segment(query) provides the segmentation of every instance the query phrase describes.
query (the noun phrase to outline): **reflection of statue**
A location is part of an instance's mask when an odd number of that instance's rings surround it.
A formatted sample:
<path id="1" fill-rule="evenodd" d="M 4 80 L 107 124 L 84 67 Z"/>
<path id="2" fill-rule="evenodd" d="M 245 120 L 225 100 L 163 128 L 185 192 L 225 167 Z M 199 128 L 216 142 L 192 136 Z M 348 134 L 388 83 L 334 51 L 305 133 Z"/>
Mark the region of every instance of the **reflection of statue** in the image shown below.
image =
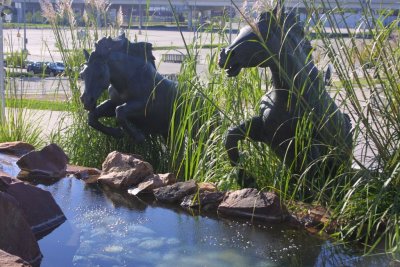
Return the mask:
<path id="1" fill-rule="evenodd" d="M 262 13 L 257 20 L 257 24 L 243 28 L 233 43 L 221 51 L 219 62 L 219 66 L 225 69 L 228 76 L 237 76 L 242 68 L 253 67 L 268 67 L 272 74 L 273 89 L 262 97 L 260 109 L 260 114 L 229 130 L 225 144 L 232 165 L 236 166 L 239 162 L 238 142 L 247 137 L 255 141 L 266 143 L 284 163 L 296 173 L 300 174 L 307 170 L 322 172 L 334 172 L 341 163 L 350 161 L 352 144 L 352 137 L 350 131 L 351 126 L 349 117 L 340 111 L 325 89 L 322 77 L 312 60 L 310 42 L 304 38 L 304 32 L 293 13 L 284 13 L 278 14 L 278 7 L 273 11 Z M 255 186 L 254 178 L 245 174 L 244 169 L 239 169 L 239 182 L 246 186 Z M 310 134 L 300 138 L 300 132 Z M 320 170 L 325 165 L 326 169 Z"/>
<path id="2" fill-rule="evenodd" d="M 96 49 L 90 54 L 84 49 L 85 56 L 87 61 L 81 74 L 85 82 L 85 89 L 81 99 L 85 109 L 89 111 L 89 125 L 102 132 L 117 138 L 122 137 L 124 129 L 133 140 L 137 142 L 144 141 L 146 134 L 162 134 L 165 138 L 168 134 L 171 118 L 173 104 L 177 95 L 177 84 L 165 78 L 158 73 L 155 67 L 154 57 L 152 53 L 152 44 L 143 42 L 139 43 L 131 43 L 123 35 L 116 39 L 104 38 L 96 42 Z M 97 120 L 102 117 L 115 117 L 120 127 L 116 128 L 105 126 Z M 108 86 L 109 99 L 105 101 L 96 107 L 96 101 Z"/>

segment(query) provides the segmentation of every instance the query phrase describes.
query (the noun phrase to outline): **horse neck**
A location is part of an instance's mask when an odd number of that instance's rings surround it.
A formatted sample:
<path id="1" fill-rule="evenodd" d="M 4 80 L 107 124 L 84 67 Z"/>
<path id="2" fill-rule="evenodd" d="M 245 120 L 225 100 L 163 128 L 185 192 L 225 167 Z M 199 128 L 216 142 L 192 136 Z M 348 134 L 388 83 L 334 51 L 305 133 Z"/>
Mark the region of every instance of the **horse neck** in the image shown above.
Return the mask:
<path id="1" fill-rule="evenodd" d="M 134 81 L 138 77 L 134 75 L 141 75 L 145 72 L 150 75 L 154 77 L 158 80 L 160 79 L 157 74 L 156 70 L 152 64 L 144 59 L 140 56 L 131 56 L 121 53 L 111 53 L 109 58 L 107 62 L 109 68 L 110 76 L 110 82 L 118 91 L 118 88 L 123 87 L 122 85 L 126 84 L 127 80 Z M 141 68 L 141 72 L 136 72 L 138 68 Z M 118 85 L 123 84 L 120 86 Z"/>
<path id="2" fill-rule="evenodd" d="M 269 66 L 271 71 L 272 77 L 272 83 L 275 88 L 286 89 L 289 91 L 297 91 L 294 93 L 304 96 L 308 94 L 312 91 L 320 91 L 323 87 L 319 78 L 319 74 L 318 70 L 314 64 L 312 60 L 307 60 L 304 55 L 299 55 L 286 53 L 282 53 L 278 60 L 274 62 Z"/>

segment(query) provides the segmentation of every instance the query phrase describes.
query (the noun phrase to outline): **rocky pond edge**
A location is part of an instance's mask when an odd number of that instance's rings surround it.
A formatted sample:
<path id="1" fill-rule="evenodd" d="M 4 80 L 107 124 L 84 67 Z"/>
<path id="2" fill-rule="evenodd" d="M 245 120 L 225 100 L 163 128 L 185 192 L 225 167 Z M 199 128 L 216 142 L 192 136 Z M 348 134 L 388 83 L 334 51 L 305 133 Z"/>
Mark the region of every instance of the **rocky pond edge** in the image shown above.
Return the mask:
<path id="1" fill-rule="evenodd" d="M 153 198 L 159 205 L 166 204 L 176 206 L 191 211 L 191 215 L 205 213 L 220 217 L 244 220 L 250 222 L 266 223 L 283 222 L 296 228 L 304 229 L 311 233 L 326 238 L 335 230 L 336 222 L 331 219 L 330 212 L 322 206 L 293 201 L 285 204 L 277 193 L 273 191 L 260 191 L 254 188 L 247 188 L 224 192 L 219 190 L 214 184 L 206 182 L 198 183 L 194 180 L 178 181 L 173 173 L 158 174 L 154 172 L 152 165 L 144 160 L 140 155 L 127 154 L 116 151 L 109 153 L 102 165 L 102 170 L 68 164 L 69 158 L 61 148 L 55 144 L 51 144 L 38 151 L 31 145 L 23 142 L 0 143 L 0 153 L 13 157 L 21 171 L 14 177 L 5 171 L 5 166 L 10 163 L 0 159 L 0 213 L 7 216 L 1 216 L 0 223 L 1 230 L 0 235 L 0 266 L 40 266 L 41 255 L 37 240 L 41 238 L 63 223 L 66 219 L 62 211 L 52 197 L 50 193 L 35 186 L 37 184 L 53 184 L 66 177 L 71 177 L 82 180 L 87 184 L 98 184 L 102 187 L 123 194 L 128 193 L 139 198 Z"/>

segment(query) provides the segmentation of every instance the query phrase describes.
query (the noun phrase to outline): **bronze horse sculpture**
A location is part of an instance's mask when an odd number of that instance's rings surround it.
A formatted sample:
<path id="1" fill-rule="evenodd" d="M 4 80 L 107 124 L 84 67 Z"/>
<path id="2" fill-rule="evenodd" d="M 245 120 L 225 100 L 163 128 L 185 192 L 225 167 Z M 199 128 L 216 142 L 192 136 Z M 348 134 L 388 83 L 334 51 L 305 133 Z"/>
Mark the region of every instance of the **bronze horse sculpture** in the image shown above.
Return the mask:
<path id="1" fill-rule="evenodd" d="M 257 18 L 256 23 L 243 28 L 233 42 L 220 52 L 219 66 L 225 70 L 228 77 L 238 76 L 242 68 L 257 67 L 268 67 L 271 72 L 273 88 L 262 97 L 261 101 L 259 115 L 254 117 L 228 130 L 225 145 L 231 164 L 237 167 L 240 158 L 238 147 L 239 141 L 249 138 L 254 141 L 266 143 L 280 160 L 296 174 L 300 175 L 306 172 L 324 176 L 320 172 L 335 172 L 342 163 L 351 161 L 352 137 L 350 119 L 348 115 L 341 112 L 333 100 L 326 91 L 322 75 L 314 64 L 311 54 L 312 48 L 310 43 L 305 37 L 304 31 L 295 14 L 290 12 L 286 13 L 277 7 L 272 11 L 264 12 Z M 238 181 L 241 185 L 248 187 L 257 185 L 254 177 L 248 174 L 243 168 L 239 168 Z M 306 123 L 312 124 L 310 136 L 302 140 L 297 137 L 301 127 L 305 127 Z M 308 145 L 301 146 L 305 140 Z"/>
<path id="2" fill-rule="evenodd" d="M 178 93 L 177 83 L 164 78 L 156 69 L 150 43 L 131 43 L 122 35 L 116 39 L 104 38 L 98 41 L 94 51 L 90 54 L 84 49 L 86 62 L 80 74 L 84 80 L 85 88 L 80 100 L 88 112 L 88 124 L 94 128 L 108 135 L 118 138 L 123 136 L 124 130 L 134 142 L 143 142 L 146 136 L 152 134 L 161 135 L 167 138 L 169 130 L 173 105 Z M 115 117 L 119 127 L 109 127 L 99 122 L 100 117 Z M 96 106 L 97 100 L 108 87 L 109 99 Z"/>

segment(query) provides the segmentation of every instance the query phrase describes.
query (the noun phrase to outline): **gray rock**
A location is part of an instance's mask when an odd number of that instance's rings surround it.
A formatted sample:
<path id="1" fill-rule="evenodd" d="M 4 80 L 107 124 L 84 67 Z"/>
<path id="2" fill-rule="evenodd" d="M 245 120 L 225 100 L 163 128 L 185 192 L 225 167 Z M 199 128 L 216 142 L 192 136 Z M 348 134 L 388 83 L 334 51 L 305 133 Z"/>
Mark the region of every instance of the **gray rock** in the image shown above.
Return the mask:
<path id="1" fill-rule="evenodd" d="M 258 219 L 266 221 L 281 221 L 287 218 L 288 214 L 287 210 L 276 193 L 272 192 L 260 192 L 256 189 L 252 188 L 247 188 L 241 190 L 228 192 L 223 202 L 218 206 L 218 213 L 224 215 L 244 217 L 254 219 Z"/>
<path id="2" fill-rule="evenodd" d="M 224 198 L 225 194 L 224 192 L 213 192 L 206 191 L 202 192 L 198 193 L 200 194 L 195 194 L 188 196 L 186 196 L 183 200 L 181 204 L 182 207 L 194 209 L 200 209 L 206 211 L 216 211 L 218 207 Z"/>
<path id="3" fill-rule="evenodd" d="M 153 175 L 153 169 L 151 165 L 147 162 L 134 157 L 134 155 L 119 153 L 121 152 L 114 151 L 109 154 L 103 163 L 101 175 L 98 179 L 99 183 L 107 185 L 113 188 L 120 189 L 126 189 L 130 187 L 135 186 L 141 182 L 146 178 Z"/>
<path id="4" fill-rule="evenodd" d="M 162 202 L 175 203 L 179 203 L 185 196 L 190 195 L 196 192 L 197 190 L 197 185 L 195 181 L 193 180 L 188 180 L 190 181 L 183 182 L 179 182 L 172 185 L 167 186 L 155 189 L 153 192 L 157 200 L 161 201 Z"/>
<path id="5" fill-rule="evenodd" d="M 176 178 L 174 174 L 172 173 L 167 173 L 163 174 L 155 174 L 152 176 L 147 177 L 144 181 L 139 184 L 136 188 L 132 188 L 128 190 L 128 193 L 133 195 L 137 195 L 143 193 L 152 193 L 154 189 L 174 184 L 176 182 Z"/>

